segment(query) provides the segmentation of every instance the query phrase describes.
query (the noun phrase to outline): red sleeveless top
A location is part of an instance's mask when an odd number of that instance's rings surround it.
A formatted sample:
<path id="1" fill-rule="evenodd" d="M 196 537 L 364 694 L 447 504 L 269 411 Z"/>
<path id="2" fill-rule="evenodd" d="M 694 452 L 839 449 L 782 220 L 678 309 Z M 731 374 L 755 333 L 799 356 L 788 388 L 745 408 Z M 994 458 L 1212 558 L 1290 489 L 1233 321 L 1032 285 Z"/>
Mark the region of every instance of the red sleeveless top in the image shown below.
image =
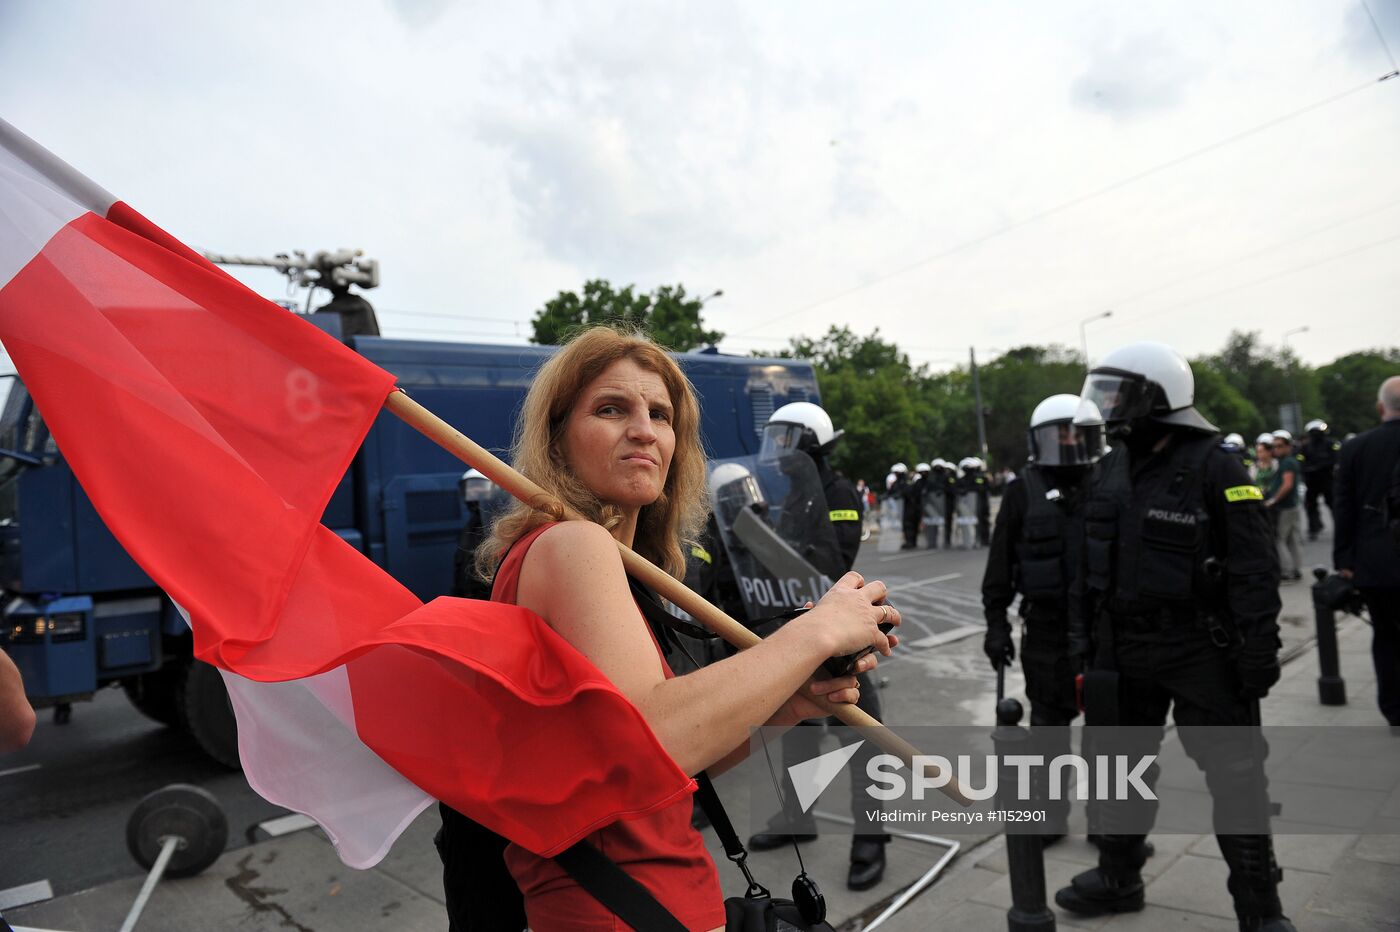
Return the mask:
<path id="1" fill-rule="evenodd" d="M 642 885 L 689 929 L 706 931 L 725 926 L 725 910 L 717 872 L 699 833 L 691 826 L 692 800 L 684 796 L 670 806 L 640 818 L 615 822 L 588 836 L 587 840 Z M 529 926 L 533 932 L 595 932 L 616 932 L 630 928 L 579 886 L 561 866 L 511 843 L 504 853 L 505 864 L 523 894 Z M 497 569 L 491 600 L 516 605 L 519 579 L 528 549 L 552 523 L 531 531 L 516 542 Z M 675 675 L 661 656 L 665 678 Z"/>

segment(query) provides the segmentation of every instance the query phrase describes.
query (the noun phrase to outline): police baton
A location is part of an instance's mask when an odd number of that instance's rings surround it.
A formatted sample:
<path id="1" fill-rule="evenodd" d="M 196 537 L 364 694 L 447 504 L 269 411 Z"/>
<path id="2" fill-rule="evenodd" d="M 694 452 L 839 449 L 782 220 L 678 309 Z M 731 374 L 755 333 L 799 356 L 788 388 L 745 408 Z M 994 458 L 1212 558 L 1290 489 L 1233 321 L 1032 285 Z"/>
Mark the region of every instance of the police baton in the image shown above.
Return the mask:
<path id="1" fill-rule="evenodd" d="M 385 401 L 384 407 L 437 444 L 486 476 L 517 499 L 544 513 L 570 520 L 583 520 L 582 516 L 566 506 L 529 479 L 412 399 L 403 390 L 395 390 Z M 737 648 L 744 649 L 760 642 L 760 638 L 667 573 L 619 542 L 617 546 L 628 573 L 676 605 L 717 635 Z M 914 758 L 922 756 L 917 749 L 853 704 L 833 703 L 824 698 L 804 693 L 804 697 L 847 725 L 864 729 L 864 733 L 883 750 L 898 757 L 913 770 L 922 772 L 931 778 L 948 779 L 939 789 L 947 796 L 965 806 L 971 804 L 954 775 L 921 760 L 917 766 Z"/>

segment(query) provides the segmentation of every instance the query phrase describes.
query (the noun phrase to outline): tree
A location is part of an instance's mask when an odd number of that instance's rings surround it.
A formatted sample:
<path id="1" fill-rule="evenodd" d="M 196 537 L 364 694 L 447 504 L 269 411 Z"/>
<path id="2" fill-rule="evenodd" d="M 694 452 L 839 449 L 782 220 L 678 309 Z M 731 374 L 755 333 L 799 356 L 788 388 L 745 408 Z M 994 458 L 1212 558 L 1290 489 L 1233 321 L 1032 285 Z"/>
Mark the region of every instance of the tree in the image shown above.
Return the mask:
<path id="1" fill-rule="evenodd" d="M 674 351 L 682 351 L 718 342 L 723 336 L 722 332 L 705 330 L 701 321 L 704 299 L 688 296 L 683 285 L 661 286 L 651 293 L 637 294 L 633 284 L 618 290 L 605 280 L 593 279 L 583 284 L 582 295 L 569 291 L 561 292 L 536 313 L 531 323 L 534 331 L 530 341 L 539 344 L 558 344 L 564 342 L 582 327 L 599 324 L 633 327 L 646 333 L 659 344 Z"/>
<path id="2" fill-rule="evenodd" d="M 1321 410 L 1321 402 L 1317 390 L 1313 370 L 1301 362 L 1291 350 L 1278 350 L 1261 344 L 1259 332 L 1233 331 L 1219 354 L 1201 359 L 1199 363 L 1214 369 L 1246 400 L 1255 407 L 1266 426 L 1279 427 L 1281 407 L 1292 403 L 1296 394 L 1306 420 Z"/>
<path id="3" fill-rule="evenodd" d="M 1078 394 L 1084 379 L 1083 365 L 1079 355 L 1061 346 L 1020 346 L 978 366 L 983 399 L 989 466 L 996 469 L 1006 466 L 1018 471 L 1028 455 L 1026 433 L 1033 410 L 1044 398 L 1061 393 Z M 969 368 L 961 368 L 933 377 L 932 403 L 943 409 L 942 429 L 933 440 L 939 454 L 956 461 L 967 455 L 978 455 L 975 403 Z"/>
<path id="4" fill-rule="evenodd" d="M 832 465 L 854 480 L 861 478 L 879 489 L 891 463 L 898 461 L 916 462 L 927 444 L 919 438 L 929 437 L 939 412 L 919 400 L 927 374 L 922 367 L 915 369 L 897 346 L 880 338 L 878 327 L 868 336 L 859 336 L 847 327 L 832 326 L 821 338 L 796 337 L 776 356 L 812 360 L 825 409 L 836 427 L 846 432 L 832 454 Z"/>
<path id="5" fill-rule="evenodd" d="M 1380 384 L 1387 378 L 1400 374 L 1400 347 L 1381 350 L 1357 352 L 1343 356 L 1316 370 L 1317 385 L 1322 401 L 1322 415 L 1333 433 L 1339 437 L 1349 433 L 1364 431 L 1376 425 L 1375 403 Z"/>
<path id="6" fill-rule="evenodd" d="M 1254 438 L 1268 428 L 1268 424 L 1257 408 L 1250 402 L 1215 368 L 1207 360 L 1199 359 L 1191 362 L 1195 384 L 1195 406 L 1206 419 L 1220 428 L 1223 433 L 1238 432 L 1243 436 L 1247 444 L 1252 446 Z"/>

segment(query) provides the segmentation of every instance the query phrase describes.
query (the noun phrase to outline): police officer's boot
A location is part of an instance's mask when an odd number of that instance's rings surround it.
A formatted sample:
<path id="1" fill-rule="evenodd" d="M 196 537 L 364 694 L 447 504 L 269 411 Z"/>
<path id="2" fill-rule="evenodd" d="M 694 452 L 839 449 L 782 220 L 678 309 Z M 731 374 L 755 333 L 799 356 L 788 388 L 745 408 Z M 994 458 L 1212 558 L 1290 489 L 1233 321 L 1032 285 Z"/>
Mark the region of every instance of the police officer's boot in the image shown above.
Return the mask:
<path id="1" fill-rule="evenodd" d="M 1094 916 L 1143 910 L 1145 904 L 1144 885 L 1140 871 L 1147 858 L 1144 836 L 1106 835 L 1101 841 L 1100 866 L 1075 875 L 1070 886 L 1058 890 L 1054 899 L 1061 908 L 1086 916 Z"/>
<path id="2" fill-rule="evenodd" d="M 885 866 L 885 846 L 890 840 L 888 835 L 857 835 L 852 839 L 847 885 L 849 889 L 858 891 L 868 889 L 878 884 L 883 877 Z"/>
<path id="3" fill-rule="evenodd" d="M 1230 871 L 1227 887 L 1233 898 L 1240 929 L 1244 932 L 1263 930 L 1270 932 L 1288 932 L 1295 928 L 1283 914 L 1277 887 L 1283 875 L 1275 860 L 1271 835 L 1217 835 L 1217 841 Z"/>

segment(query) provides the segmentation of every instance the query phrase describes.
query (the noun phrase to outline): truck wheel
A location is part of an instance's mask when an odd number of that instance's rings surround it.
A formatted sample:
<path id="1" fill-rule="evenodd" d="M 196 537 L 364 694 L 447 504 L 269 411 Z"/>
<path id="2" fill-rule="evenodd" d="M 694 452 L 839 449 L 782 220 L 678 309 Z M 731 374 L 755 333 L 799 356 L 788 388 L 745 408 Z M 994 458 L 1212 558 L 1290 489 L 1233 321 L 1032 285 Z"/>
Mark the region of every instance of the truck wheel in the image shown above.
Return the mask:
<path id="1" fill-rule="evenodd" d="M 122 681 L 123 690 L 133 706 L 149 718 L 166 726 L 181 727 L 177 696 L 183 684 L 186 662 L 172 661 L 155 671 L 128 678 Z"/>
<path id="2" fill-rule="evenodd" d="M 236 721 L 222 677 L 215 667 L 200 661 L 192 661 L 187 667 L 183 685 L 177 695 L 181 722 L 205 753 L 219 763 L 232 769 L 241 769 L 238 747 Z"/>

